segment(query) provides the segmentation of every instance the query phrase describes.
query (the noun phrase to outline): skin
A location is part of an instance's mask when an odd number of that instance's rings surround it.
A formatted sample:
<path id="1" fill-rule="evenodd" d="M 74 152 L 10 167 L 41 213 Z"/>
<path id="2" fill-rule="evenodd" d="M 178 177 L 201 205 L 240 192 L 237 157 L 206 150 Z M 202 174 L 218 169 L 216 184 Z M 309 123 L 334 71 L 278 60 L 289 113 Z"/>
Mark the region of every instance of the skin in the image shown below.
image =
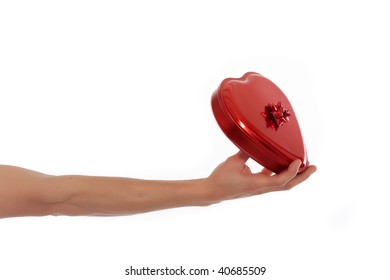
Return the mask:
<path id="1" fill-rule="evenodd" d="M 109 216 L 128 215 L 176 207 L 193 206 L 206 206 L 228 200 L 262 194 L 275 191 L 288 190 L 304 181 L 317 170 L 315 166 L 309 166 L 304 172 L 297 174 L 301 162 L 297 160 L 293 161 L 287 169 L 277 175 L 264 168 L 260 173 L 252 173 L 246 163 L 249 157 L 240 151 L 219 165 L 209 177 L 200 179 L 170 181 L 144 180 L 128 178 L 73 175 L 57 176 L 49 175 L 13 166 L 0 166 L 0 218 L 27 216 L 62 215 L 75 216 Z"/>

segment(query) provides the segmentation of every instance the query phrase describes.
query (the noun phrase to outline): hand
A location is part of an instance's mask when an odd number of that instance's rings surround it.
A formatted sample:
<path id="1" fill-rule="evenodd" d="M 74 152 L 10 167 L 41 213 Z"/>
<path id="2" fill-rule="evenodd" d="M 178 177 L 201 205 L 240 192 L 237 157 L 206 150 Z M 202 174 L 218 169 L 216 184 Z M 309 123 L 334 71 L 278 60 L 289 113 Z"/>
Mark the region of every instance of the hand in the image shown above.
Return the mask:
<path id="1" fill-rule="evenodd" d="M 312 174 L 316 171 L 316 167 L 312 165 L 307 168 L 304 172 L 297 174 L 298 171 L 301 164 L 301 160 L 296 160 L 291 163 L 287 169 L 278 174 L 274 174 L 267 169 L 263 169 L 260 173 L 252 173 L 250 169 L 246 164 L 249 157 L 244 153 L 240 151 L 238 153 L 230 157 L 225 161 L 219 165 L 205 181 L 208 189 L 208 197 L 213 203 L 225 200 L 251 196 L 274 191 L 288 190 L 304 181 Z"/>

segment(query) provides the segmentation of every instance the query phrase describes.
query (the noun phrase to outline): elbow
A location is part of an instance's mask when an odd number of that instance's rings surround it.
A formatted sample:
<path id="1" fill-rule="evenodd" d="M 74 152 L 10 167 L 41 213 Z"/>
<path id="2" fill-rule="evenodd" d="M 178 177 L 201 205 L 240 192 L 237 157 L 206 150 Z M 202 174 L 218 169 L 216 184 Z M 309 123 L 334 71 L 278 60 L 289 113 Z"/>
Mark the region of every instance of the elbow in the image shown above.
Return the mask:
<path id="1" fill-rule="evenodd" d="M 83 213 L 81 207 L 73 203 L 76 194 L 72 186 L 73 176 L 49 176 L 44 179 L 45 181 L 43 184 L 43 190 L 40 197 L 42 197 L 40 201 L 43 215 L 52 216 L 62 216 L 60 215 L 71 216 L 82 215 Z"/>

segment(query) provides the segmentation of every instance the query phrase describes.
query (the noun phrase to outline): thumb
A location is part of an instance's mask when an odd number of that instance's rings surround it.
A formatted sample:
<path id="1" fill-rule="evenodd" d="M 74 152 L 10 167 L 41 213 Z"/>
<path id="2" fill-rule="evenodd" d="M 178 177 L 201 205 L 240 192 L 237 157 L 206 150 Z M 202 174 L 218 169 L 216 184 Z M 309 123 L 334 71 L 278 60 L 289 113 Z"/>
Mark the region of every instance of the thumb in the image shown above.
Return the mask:
<path id="1" fill-rule="evenodd" d="M 240 150 L 236 153 L 236 154 L 230 157 L 230 159 L 235 161 L 236 163 L 240 165 L 244 165 L 247 161 L 249 158 L 249 156 L 244 152 Z"/>

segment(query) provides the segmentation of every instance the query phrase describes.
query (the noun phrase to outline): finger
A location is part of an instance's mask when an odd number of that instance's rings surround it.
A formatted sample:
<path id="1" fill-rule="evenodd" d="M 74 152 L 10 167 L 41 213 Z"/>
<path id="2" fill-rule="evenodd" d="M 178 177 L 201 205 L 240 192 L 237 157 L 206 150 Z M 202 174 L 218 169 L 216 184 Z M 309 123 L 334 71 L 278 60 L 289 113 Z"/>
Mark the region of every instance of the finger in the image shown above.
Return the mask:
<path id="1" fill-rule="evenodd" d="M 284 186 L 293 179 L 297 175 L 299 168 L 301 164 L 301 161 L 297 159 L 298 160 L 295 160 L 291 163 L 290 164 L 288 168 L 277 175 L 275 175 L 270 177 L 270 181 L 273 185 L 274 186 Z"/>
<path id="2" fill-rule="evenodd" d="M 260 170 L 260 174 L 268 175 L 269 176 L 273 174 L 274 173 L 270 170 L 266 168 L 263 168 L 261 172 Z"/>
<path id="3" fill-rule="evenodd" d="M 311 165 L 303 172 L 299 174 L 293 179 L 289 182 L 287 183 L 286 187 L 291 188 L 301 183 L 306 180 L 317 170 L 316 166 L 312 165 Z"/>
<path id="4" fill-rule="evenodd" d="M 309 178 L 311 174 L 312 174 L 316 171 L 316 167 L 312 165 L 308 167 L 305 171 L 297 175 L 285 185 L 281 185 L 271 186 L 264 188 L 260 189 L 257 194 L 262 194 L 270 192 L 282 191 L 289 190 Z"/>
<path id="5" fill-rule="evenodd" d="M 252 172 L 250 168 L 246 165 L 245 165 L 243 169 L 243 174 L 252 174 Z"/>

